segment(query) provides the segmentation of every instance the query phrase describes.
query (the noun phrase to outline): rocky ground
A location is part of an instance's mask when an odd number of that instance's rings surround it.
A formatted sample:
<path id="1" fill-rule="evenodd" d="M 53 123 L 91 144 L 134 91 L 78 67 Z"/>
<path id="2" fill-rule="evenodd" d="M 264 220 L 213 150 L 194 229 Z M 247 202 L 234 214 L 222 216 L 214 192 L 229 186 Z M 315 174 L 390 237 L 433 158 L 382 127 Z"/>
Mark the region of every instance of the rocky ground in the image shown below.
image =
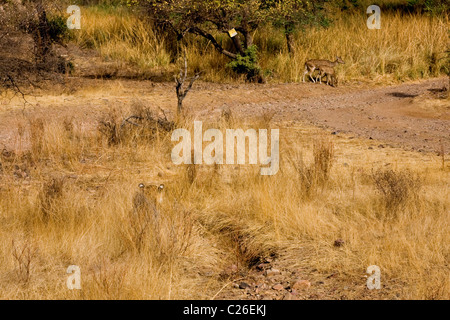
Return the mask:
<path id="1" fill-rule="evenodd" d="M 247 300 L 310 300 L 361 299 L 400 299 L 397 295 L 402 285 L 396 279 L 384 280 L 382 290 L 368 290 L 366 284 L 368 278 L 364 274 L 366 270 L 361 270 L 360 274 L 354 275 L 349 278 L 349 274 L 343 275 L 338 271 L 327 274 L 323 274 L 312 268 L 308 261 L 314 253 L 300 245 L 295 249 L 289 248 L 289 254 L 281 252 L 279 257 L 274 259 L 270 258 L 248 270 L 240 268 L 236 265 L 229 265 L 220 275 L 227 284 L 215 295 L 214 299 Z M 296 250 L 299 256 L 306 257 L 300 262 L 292 262 L 292 250 Z M 337 239 L 334 245 L 336 250 L 342 250 L 345 244 L 341 239 Z"/>

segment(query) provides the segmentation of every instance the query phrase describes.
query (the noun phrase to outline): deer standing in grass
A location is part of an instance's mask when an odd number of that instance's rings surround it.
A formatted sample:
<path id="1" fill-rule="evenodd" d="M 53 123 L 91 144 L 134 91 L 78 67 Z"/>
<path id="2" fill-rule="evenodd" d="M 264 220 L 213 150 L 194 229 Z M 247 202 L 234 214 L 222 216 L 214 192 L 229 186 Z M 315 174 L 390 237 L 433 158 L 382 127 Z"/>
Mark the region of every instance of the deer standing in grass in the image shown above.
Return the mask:
<path id="1" fill-rule="evenodd" d="M 336 87 L 338 82 L 335 72 L 334 68 L 326 66 L 321 66 L 317 69 L 319 70 L 319 74 L 318 76 L 320 80 L 320 84 L 321 83 L 322 77 L 326 76 L 327 77 L 327 81 L 326 83 L 328 86 L 331 82 L 331 86 Z"/>
<path id="2" fill-rule="evenodd" d="M 333 68 L 338 64 L 345 64 L 345 63 L 340 57 L 336 57 L 336 59 L 334 62 L 327 60 L 321 60 L 315 59 L 306 61 L 305 63 L 305 67 L 303 77 L 303 82 L 305 82 L 305 78 L 306 74 L 308 74 L 311 80 L 315 83 L 319 77 L 318 75 L 315 80 L 312 76 L 315 70 L 317 70 L 322 66 Z"/>

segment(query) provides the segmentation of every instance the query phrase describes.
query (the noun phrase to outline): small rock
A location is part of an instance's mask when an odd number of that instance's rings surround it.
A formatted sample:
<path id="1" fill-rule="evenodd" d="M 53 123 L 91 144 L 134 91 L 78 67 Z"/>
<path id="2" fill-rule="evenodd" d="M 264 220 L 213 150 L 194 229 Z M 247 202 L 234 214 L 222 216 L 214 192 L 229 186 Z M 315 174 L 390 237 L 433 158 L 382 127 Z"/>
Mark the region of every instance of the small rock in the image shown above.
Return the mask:
<path id="1" fill-rule="evenodd" d="M 270 265 L 266 263 L 262 263 L 258 265 L 257 265 L 256 269 L 261 271 L 267 269 L 269 266 L 270 268 Z"/>
<path id="2" fill-rule="evenodd" d="M 278 283 L 279 284 L 276 284 L 271 288 L 278 291 L 280 291 L 284 289 L 283 285 L 282 285 Z"/>
<path id="3" fill-rule="evenodd" d="M 242 289 L 250 288 L 250 285 L 248 283 L 244 282 L 240 282 L 239 284 L 239 288 Z"/>
<path id="4" fill-rule="evenodd" d="M 289 292 L 285 294 L 283 298 L 283 300 L 292 300 L 293 297 L 291 293 L 290 294 Z"/>
<path id="5" fill-rule="evenodd" d="M 212 277 L 216 274 L 214 272 L 210 271 L 206 271 L 202 273 L 202 276 L 207 277 Z"/>
<path id="6" fill-rule="evenodd" d="M 297 280 L 292 287 L 293 290 L 302 290 L 310 288 L 311 284 L 308 280 Z"/>
<path id="7" fill-rule="evenodd" d="M 280 270 L 273 268 L 266 270 L 265 273 L 266 276 L 271 276 L 278 275 L 280 274 Z"/>
<path id="8" fill-rule="evenodd" d="M 344 245 L 345 243 L 345 241 L 341 239 L 338 239 L 334 241 L 334 246 L 336 247 L 340 247 Z"/>

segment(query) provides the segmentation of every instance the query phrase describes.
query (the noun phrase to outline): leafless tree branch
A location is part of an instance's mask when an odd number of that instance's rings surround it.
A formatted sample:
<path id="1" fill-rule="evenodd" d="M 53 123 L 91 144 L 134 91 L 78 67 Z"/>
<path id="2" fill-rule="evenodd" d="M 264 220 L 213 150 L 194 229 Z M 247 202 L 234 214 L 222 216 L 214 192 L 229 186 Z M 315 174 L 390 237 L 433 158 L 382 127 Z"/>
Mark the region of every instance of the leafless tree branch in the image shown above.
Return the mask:
<path id="1" fill-rule="evenodd" d="M 177 99 L 178 100 L 177 111 L 178 115 L 182 110 L 183 106 L 182 107 L 182 103 L 184 99 L 187 95 L 190 90 L 191 90 L 194 83 L 200 76 L 202 72 L 198 72 L 189 80 L 189 84 L 186 89 L 183 90 L 183 86 L 186 80 L 187 80 L 188 70 L 188 64 L 186 55 L 186 51 L 184 54 L 184 69 L 185 70 L 181 69 L 178 77 L 175 76 L 176 89 Z"/>

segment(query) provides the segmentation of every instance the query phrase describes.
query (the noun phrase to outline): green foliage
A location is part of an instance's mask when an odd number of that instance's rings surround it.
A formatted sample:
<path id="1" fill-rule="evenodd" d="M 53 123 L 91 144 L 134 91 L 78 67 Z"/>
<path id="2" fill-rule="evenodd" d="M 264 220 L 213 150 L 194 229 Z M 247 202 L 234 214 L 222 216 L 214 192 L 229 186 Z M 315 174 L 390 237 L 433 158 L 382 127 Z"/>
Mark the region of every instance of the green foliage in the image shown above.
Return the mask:
<path id="1" fill-rule="evenodd" d="M 261 74 L 261 69 L 258 64 L 258 49 L 256 45 L 253 45 L 246 49 L 243 55 L 237 53 L 237 58 L 226 65 L 230 68 L 235 72 L 239 74 L 246 74 L 249 81 L 253 79 Z"/>
<path id="2" fill-rule="evenodd" d="M 257 63 L 257 50 L 253 43 L 253 35 L 259 26 L 271 24 L 283 30 L 286 35 L 287 45 L 290 52 L 292 47 L 292 35 L 298 27 L 304 28 L 314 24 L 326 26 L 330 22 L 325 20 L 322 13 L 326 0 L 309 1 L 305 0 L 206 0 L 199 1 L 185 0 L 168 0 L 164 1 L 156 0 L 128 0 L 128 5 L 139 4 L 146 8 L 148 14 L 155 23 L 163 28 L 174 32 L 178 41 L 182 41 L 188 32 L 206 39 L 221 53 L 233 60 L 228 66 L 233 70 L 241 74 L 246 73 L 249 79 L 255 80 L 257 76 L 261 77 L 261 72 Z M 218 40 L 218 34 L 228 34 L 233 28 L 238 35 L 229 35 L 229 39 L 235 50 L 228 50 L 226 45 Z"/>
<path id="3" fill-rule="evenodd" d="M 48 24 L 48 33 L 52 42 L 62 43 L 68 40 L 70 40 L 71 36 L 68 27 L 67 29 L 67 24 L 66 20 L 63 16 L 57 15 L 52 16 L 47 18 Z"/>
<path id="4" fill-rule="evenodd" d="M 362 6 L 361 1 L 359 0 L 338 0 L 340 1 L 335 1 L 335 4 L 343 11 L 351 10 L 356 8 L 360 9 Z"/>
<path id="5" fill-rule="evenodd" d="M 133 6 L 139 5 L 140 1 L 138 0 L 124 0 L 125 3 L 128 7 Z"/>
<path id="6" fill-rule="evenodd" d="M 115 7 L 130 2 L 130 0 L 78 0 L 71 3 L 74 4 L 85 6 L 96 6 L 111 7 L 109 6 Z M 133 2 L 137 2 L 139 1 L 135 1 Z"/>
<path id="7" fill-rule="evenodd" d="M 450 5 L 448 1 L 440 0 L 425 0 L 423 4 L 426 12 L 439 15 L 444 13 L 448 14 L 450 9 Z"/>
<path id="8" fill-rule="evenodd" d="M 267 3 L 267 20 L 271 22 L 276 28 L 280 28 L 287 34 L 293 34 L 298 29 L 304 29 L 308 26 L 315 25 L 328 25 L 329 22 L 323 13 L 324 7 L 327 0 L 310 1 L 298 0 L 288 0 L 284 1 L 270 0 L 265 3 Z"/>
<path id="9" fill-rule="evenodd" d="M 427 14 L 439 16 L 442 15 L 448 15 L 450 10 L 450 5 L 448 0 L 408 0 L 400 2 L 391 2 L 385 1 L 380 4 L 381 9 L 383 12 L 388 11 L 393 12 L 408 13 Z"/>

